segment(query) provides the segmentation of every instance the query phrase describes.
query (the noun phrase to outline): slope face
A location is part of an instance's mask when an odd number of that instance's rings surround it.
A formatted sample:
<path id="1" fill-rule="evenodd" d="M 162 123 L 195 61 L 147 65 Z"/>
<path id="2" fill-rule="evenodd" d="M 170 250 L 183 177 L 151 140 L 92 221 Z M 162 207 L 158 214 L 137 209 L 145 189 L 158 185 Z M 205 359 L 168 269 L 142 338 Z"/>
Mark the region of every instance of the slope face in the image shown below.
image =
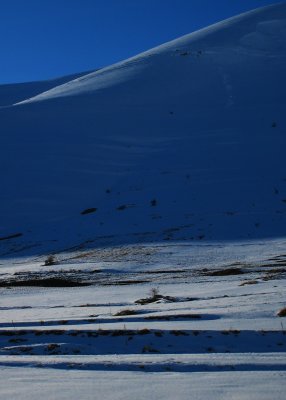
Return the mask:
<path id="1" fill-rule="evenodd" d="M 4 84 L 0 85 L 0 106 L 10 106 L 17 102 L 23 101 L 28 98 L 39 94 L 50 89 L 68 82 L 81 76 L 86 75 L 86 73 L 80 73 L 76 74 L 70 75 L 55 79 L 43 81 L 29 82 L 17 84 Z"/>
<path id="2" fill-rule="evenodd" d="M 134 84 L 134 80 L 138 83 L 146 83 L 151 80 L 150 90 L 154 88 L 154 79 L 163 81 L 164 87 L 170 84 L 171 77 L 175 78 L 177 90 L 181 89 L 181 85 L 186 83 L 186 78 L 191 70 L 186 71 L 182 70 L 183 65 L 178 65 L 175 55 L 197 56 L 215 54 L 229 51 L 228 57 L 233 52 L 249 51 L 266 52 L 270 55 L 279 53 L 284 55 L 286 50 L 285 38 L 286 34 L 285 21 L 285 3 L 252 11 L 211 26 L 150 50 L 127 60 L 91 73 L 56 87 L 29 100 L 26 102 L 47 100 L 59 97 L 74 96 L 96 92 L 111 87 Z M 168 71 L 177 72 L 180 68 L 180 74 L 168 76 Z M 141 90 L 140 93 L 136 92 L 135 98 L 142 97 Z M 159 76 L 164 73 L 163 79 Z"/>
<path id="3" fill-rule="evenodd" d="M 121 63 L 81 77 L 28 100 L 17 106 L 1 110 L 1 130 L 0 145 L 4 155 L 1 160 L 0 237 L 22 232 L 27 240 L 40 239 L 77 241 L 87 239 L 98 240 L 107 236 L 114 242 L 116 237 L 126 241 L 162 239 L 230 239 L 281 236 L 285 235 L 286 190 L 284 152 L 286 142 L 285 131 L 286 5 L 282 4 L 248 13 L 166 44 Z M 85 209 L 95 208 L 94 212 L 81 214 Z"/>

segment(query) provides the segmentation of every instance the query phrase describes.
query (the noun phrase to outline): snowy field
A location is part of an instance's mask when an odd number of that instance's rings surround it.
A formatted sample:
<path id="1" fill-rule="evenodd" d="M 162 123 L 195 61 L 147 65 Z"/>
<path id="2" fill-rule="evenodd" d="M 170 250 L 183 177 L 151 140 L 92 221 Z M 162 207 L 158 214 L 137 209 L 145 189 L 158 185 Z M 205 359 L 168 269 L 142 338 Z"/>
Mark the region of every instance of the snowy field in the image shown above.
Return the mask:
<path id="1" fill-rule="evenodd" d="M 226 372 L 201 373 L 189 374 L 183 373 L 179 374 L 171 373 L 149 374 L 125 372 L 116 373 L 112 372 L 71 371 L 62 371 L 34 369 L 28 368 L 24 370 L 19 368 L 1 370 L 0 382 L 3 398 L 24 399 L 49 399 L 54 398 L 64 400 L 73 398 L 96 399 L 114 399 L 118 400 L 131 399 L 159 399 L 163 397 L 169 400 L 177 398 L 184 400 L 192 398 L 199 400 L 211 399 L 216 400 L 226 399 L 243 400 L 250 400 L 255 399 L 268 400 L 272 399 L 283 400 L 285 396 L 284 390 L 285 372 Z"/>
<path id="2" fill-rule="evenodd" d="M 166 243 L 120 246 L 55 254 L 51 266 L 45 266 L 46 257 L 11 258 L 1 265 L 0 352 L 1 398 L 34 399 L 40 394 L 44 398 L 98 398 L 117 399 L 174 398 L 187 399 L 191 396 L 198 399 L 285 399 L 284 382 L 286 375 L 286 320 L 276 314 L 286 306 L 285 295 L 286 261 L 285 240 L 265 241 L 237 243 Z"/>

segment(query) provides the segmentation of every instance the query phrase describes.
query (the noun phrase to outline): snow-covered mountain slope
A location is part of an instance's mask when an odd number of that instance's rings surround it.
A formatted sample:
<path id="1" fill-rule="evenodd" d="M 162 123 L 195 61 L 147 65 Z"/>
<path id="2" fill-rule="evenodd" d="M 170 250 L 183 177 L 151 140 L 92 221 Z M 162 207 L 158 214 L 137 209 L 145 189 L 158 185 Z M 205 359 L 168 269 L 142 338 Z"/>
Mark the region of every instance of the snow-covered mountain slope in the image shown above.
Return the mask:
<path id="1" fill-rule="evenodd" d="M 81 77 L 82 76 L 87 74 L 83 72 L 83 73 L 74 74 L 54 79 L 42 81 L 29 82 L 14 84 L 0 84 L 0 106 L 9 106 L 13 104 L 24 100 L 30 97 L 38 95 L 38 94 L 53 88 L 56 86 L 61 85 L 69 81 Z"/>
<path id="2" fill-rule="evenodd" d="M 113 243 L 116 237 L 124 241 L 137 241 L 158 239 L 211 240 L 286 236 L 286 168 L 285 160 L 286 130 L 285 106 L 286 66 L 286 3 L 250 12 L 178 39 L 122 62 L 73 80 L 13 106 L 0 110 L 1 131 L 0 140 L 1 155 L 0 238 L 5 238 L 21 232 L 23 241 L 38 240 L 70 240 L 74 242 L 88 239 L 95 241 L 108 236 Z M 10 240 L 3 240 L 1 246 L 14 246 Z"/>
<path id="3" fill-rule="evenodd" d="M 206 64 L 213 63 L 212 68 L 221 66 L 219 61 L 229 65 L 229 58 L 247 53 L 262 54 L 270 56 L 285 55 L 286 46 L 285 39 L 285 3 L 252 11 L 224 21 L 155 48 L 124 61 L 58 86 L 27 101 L 31 102 L 69 96 L 81 95 L 87 93 L 92 94 L 97 91 L 111 87 L 113 92 L 117 86 L 124 86 L 125 97 L 121 92 L 120 102 L 135 102 L 140 104 L 150 100 L 143 95 L 151 94 L 153 101 L 158 99 L 166 101 L 166 93 L 161 89 L 168 90 L 169 95 L 173 97 L 179 96 L 182 102 L 182 95 L 192 94 L 188 91 L 196 89 L 199 83 L 200 91 L 204 88 L 201 75 L 197 77 L 201 80 L 194 85 L 192 74 L 196 74 L 199 67 L 203 68 Z M 190 56 L 188 61 L 184 63 L 177 60 L 176 51 L 178 56 Z M 202 57 L 203 61 L 195 63 L 193 58 L 200 58 L 203 54 L 211 57 L 206 60 Z M 219 92 L 215 92 L 216 96 L 225 97 Z M 208 68 L 207 72 L 216 73 Z M 237 61 L 243 62 L 240 56 Z M 237 60 L 233 58 L 231 65 Z M 197 99 L 192 100 L 197 104 Z M 218 62 L 214 66 L 214 61 Z"/>

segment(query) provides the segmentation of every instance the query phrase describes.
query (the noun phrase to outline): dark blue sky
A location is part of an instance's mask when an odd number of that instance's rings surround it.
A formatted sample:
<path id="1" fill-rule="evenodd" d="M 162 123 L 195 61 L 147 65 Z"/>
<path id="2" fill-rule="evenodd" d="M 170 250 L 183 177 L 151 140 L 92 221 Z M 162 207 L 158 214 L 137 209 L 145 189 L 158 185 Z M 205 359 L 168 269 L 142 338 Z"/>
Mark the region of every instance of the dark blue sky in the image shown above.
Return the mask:
<path id="1" fill-rule="evenodd" d="M 231 16 L 254 8 L 279 2 L 278 0 L 2 0 L 0 4 L 0 46 L 1 52 L 0 75 L 0 83 L 17 82 L 46 79 L 71 73 L 89 70 L 104 66 L 126 58 L 177 37 Z"/>

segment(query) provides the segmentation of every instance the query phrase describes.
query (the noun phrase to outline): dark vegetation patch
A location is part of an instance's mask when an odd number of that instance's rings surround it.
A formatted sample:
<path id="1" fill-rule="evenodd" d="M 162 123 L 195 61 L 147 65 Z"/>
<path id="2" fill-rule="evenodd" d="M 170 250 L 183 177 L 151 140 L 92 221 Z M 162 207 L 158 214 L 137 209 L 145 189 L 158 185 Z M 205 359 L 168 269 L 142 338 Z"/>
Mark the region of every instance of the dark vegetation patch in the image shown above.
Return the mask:
<path id="1" fill-rule="evenodd" d="M 90 285 L 89 283 L 76 281 L 71 279 L 51 277 L 52 278 L 37 279 L 33 279 L 13 280 L 1 281 L 0 283 L 0 287 L 73 287 L 86 286 Z"/>
<path id="2" fill-rule="evenodd" d="M 139 313 L 134 310 L 127 309 L 125 310 L 120 311 L 113 315 L 116 316 L 124 316 L 135 315 Z"/>
<path id="3" fill-rule="evenodd" d="M 146 335 L 154 333 L 155 335 L 155 332 L 150 331 L 150 330 L 146 328 L 144 329 L 138 330 L 118 329 L 113 330 L 97 329 L 99 330 L 93 332 L 91 331 L 85 332 L 88 337 L 109 336 L 115 337 L 126 336 L 132 337 L 138 335 Z M 68 334 L 71 335 L 77 335 L 77 332 L 72 332 Z M 156 331 L 156 336 L 158 336 L 158 332 L 162 332 L 160 331 Z M 82 331 L 78 333 L 82 334 Z"/>
<path id="4" fill-rule="evenodd" d="M 96 304 L 92 304 L 88 303 L 87 304 L 83 304 L 76 306 L 73 307 L 95 307 L 98 305 Z"/>
<path id="5" fill-rule="evenodd" d="M 176 302 L 176 298 L 169 296 L 165 296 L 160 294 L 156 294 L 149 297 L 140 299 L 135 301 L 135 304 L 138 304 L 143 305 L 152 303 L 156 302 L 160 300 L 165 300 L 171 302 Z"/>
<path id="6" fill-rule="evenodd" d="M 41 284 L 49 281 L 53 282 L 59 279 L 61 284 L 64 280 L 70 282 L 75 286 L 79 286 L 79 284 L 86 285 L 119 286 L 144 284 L 155 280 L 160 273 L 159 271 L 154 274 L 147 274 L 143 271 L 131 272 L 124 272 L 120 270 L 107 270 L 107 271 L 96 269 L 66 269 L 62 268 L 56 269 L 56 268 L 48 270 L 44 267 L 43 269 L 28 271 L 30 270 L 18 271 L 12 274 L 0 275 L 0 287 L 17 286 L 23 286 L 24 282 L 30 286 L 40 286 Z M 171 280 L 169 279 L 185 279 L 184 275 L 179 273 L 177 274 L 165 272 L 161 279 Z M 161 295 L 155 297 L 152 296 L 146 300 L 146 304 L 149 302 L 154 302 L 158 300 L 163 299 L 170 301 L 184 301 Z M 54 259 L 48 262 L 54 263 Z M 186 299 L 185 301 L 192 300 L 190 299 Z"/>
<path id="7" fill-rule="evenodd" d="M 16 233 L 14 234 L 2 237 L 0 237 L 0 241 L 1 241 L 17 238 L 23 236 L 23 234 L 21 233 Z"/>
<path id="8" fill-rule="evenodd" d="M 128 206 L 126 205 L 121 205 L 116 208 L 118 211 L 122 211 L 128 208 Z"/>
<path id="9" fill-rule="evenodd" d="M 144 283 L 148 283 L 148 281 L 146 280 L 120 280 L 116 281 L 103 283 L 104 286 L 121 285 L 123 286 L 128 285 L 139 284 Z"/>
<path id="10" fill-rule="evenodd" d="M 54 269 L 48 271 L 44 269 L 37 271 L 20 271 L 16 272 L 11 276 L 0 277 L 0 287 L 34 286 L 53 287 L 62 287 L 85 286 L 104 283 L 105 281 L 109 281 L 111 277 L 110 274 L 101 275 L 101 271 L 97 270 L 90 270 L 72 269 L 66 270 L 60 269 L 58 270 Z"/>
<path id="11" fill-rule="evenodd" d="M 226 276 L 239 275 L 244 274 L 244 271 L 240 268 L 234 268 L 230 267 L 232 268 L 227 268 L 219 270 L 211 271 L 208 270 L 204 271 L 203 270 L 203 275 L 208 276 Z"/>
<path id="12" fill-rule="evenodd" d="M 285 260 L 284 261 L 274 260 L 277 262 L 267 263 L 260 263 L 259 265 L 253 264 L 254 265 L 249 264 L 242 266 L 249 271 L 258 272 L 260 272 L 265 269 L 265 273 L 266 271 L 267 273 L 271 270 L 275 270 L 278 271 L 278 269 L 282 270 L 283 266 L 285 269 L 286 265 Z M 270 259 L 267 261 L 275 261 Z"/>
<path id="13" fill-rule="evenodd" d="M 230 329 L 229 330 L 225 330 L 221 331 L 221 334 L 224 335 L 232 335 L 230 334 L 235 335 L 239 335 L 241 331 L 240 330 Z"/>
<path id="14" fill-rule="evenodd" d="M 182 229 L 179 227 L 173 227 L 171 228 L 165 229 L 163 232 L 167 234 L 167 233 L 171 233 L 178 232 Z"/>
<path id="15" fill-rule="evenodd" d="M 27 339 L 19 338 L 13 338 L 9 340 L 9 343 L 16 343 L 14 344 L 22 343 L 27 341 Z"/>
<path id="16" fill-rule="evenodd" d="M 243 282 L 238 286 L 243 286 L 257 284 L 260 282 L 256 280 L 249 280 L 244 282 Z"/>
<path id="17" fill-rule="evenodd" d="M 54 351 L 60 348 L 60 345 L 59 344 L 51 343 L 52 344 L 48 344 L 47 347 L 46 347 L 49 352 Z"/>
<path id="18" fill-rule="evenodd" d="M 116 208 L 118 211 L 122 211 L 127 209 L 136 207 L 136 204 L 123 204 Z"/>
<path id="19" fill-rule="evenodd" d="M 0 331 L 0 336 L 18 336 L 25 335 L 29 332 L 28 331 L 22 330 L 14 330 L 12 331 L 7 330 L 3 331 Z"/>
<path id="20" fill-rule="evenodd" d="M 151 331 L 149 329 L 145 328 L 146 329 L 142 329 L 138 331 L 138 334 L 141 335 L 146 335 L 151 333 Z"/>
<path id="21" fill-rule="evenodd" d="M 142 353 L 160 353 L 160 351 L 149 345 L 145 345 L 142 349 Z"/>
<path id="22" fill-rule="evenodd" d="M 115 330 L 111 332 L 111 336 L 115 337 L 122 336 L 132 336 L 134 335 L 134 331 L 128 330 Z"/>
<path id="23" fill-rule="evenodd" d="M 83 210 L 81 213 L 81 215 L 85 215 L 93 213 L 97 211 L 97 208 L 90 208 Z"/>
<path id="24" fill-rule="evenodd" d="M 184 273 L 189 272 L 189 271 L 185 269 L 181 269 L 175 270 L 177 269 L 171 270 L 172 269 L 168 270 L 162 270 L 146 271 L 142 272 L 145 274 L 155 274 L 153 275 L 160 274 L 169 274 Z"/>
<path id="25" fill-rule="evenodd" d="M 43 334 L 46 335 L 61 335 L 65 334 L 65 331 L 63 330 L 58 330 L 55 329 L 51 330 L 47 330 L 43 331 Z"/>
<path id="26" fill-rule="evenodd" d="M 155 320 L 159 321 L 162 320 L 166 321 L 175 320 L 183 320 L 187 319 L 188 320 L 197 319 L 201 319 L 201 315 L 195 314 L 180 314 L 176 315 L 163 315 L 155 316 L 157 315 L 145 317 L 144 319 L 147 320 Z"/>
<path id="27" fill-rule="evenodd" d="M 286 268 L 276 268 L 268 270 L 267 271 L 266 273 L 269 274 L 275 274 L 286 273 Z"/>
<path id="28" fill-rule="evenodd" d="M 17 350 L 23 353 L 31 352 L 33 349 L 33 347 L 29 346 L 21 346 L 23 347 L 18 347 Z"/>
<path id="29" fill-rule="evenodd" d="M 270 260 L 279 260 L 284 259 L 285 262 L 286 260 L 286 254 L 281 254 L 277 256 L 275 256 L 269 259 Z"/>
<path id="30" fill-rule="evenodd" d="M 108 330 L 99 329 L 98 331 L 98 335 L 103 336 L 108 336 L 112 333 L 110 332 L 112 331 Z"/>
<path id="31" fill-rule="evenodd" d="M 271 267 L 269 268 L 276 267 L 286 267 L 286 265 L 285 260 L 273 260 L 277 262 L 274 263 L 269 265 L 262 265 L 262 267 Z M 271 261 L 274 261 L 270 259 L 268 259 Z"/>
<path id="32" fill-rule="evenodd" d="M 268 270 L 265 275 L 262 279 L 265 281 L 273 280 L 277 279 L 281 279 L 283 278 L 285 273 L 286 273 L 286 269 L 284 268 L 276 268 L 274 269 Z"/>
<path id="33" fill-rule="evenodd" d="M 170 334 L 177 336 L 188 336 L 190 335 L 186 332 L 181 330 L 172 330 L 171 329 Z"/>
<path id="34" fill-rule="evenodd" d="M 281 309 L 277 314 L 279 317 L 286 317 L 286 307 L 285 307 Z"/>

